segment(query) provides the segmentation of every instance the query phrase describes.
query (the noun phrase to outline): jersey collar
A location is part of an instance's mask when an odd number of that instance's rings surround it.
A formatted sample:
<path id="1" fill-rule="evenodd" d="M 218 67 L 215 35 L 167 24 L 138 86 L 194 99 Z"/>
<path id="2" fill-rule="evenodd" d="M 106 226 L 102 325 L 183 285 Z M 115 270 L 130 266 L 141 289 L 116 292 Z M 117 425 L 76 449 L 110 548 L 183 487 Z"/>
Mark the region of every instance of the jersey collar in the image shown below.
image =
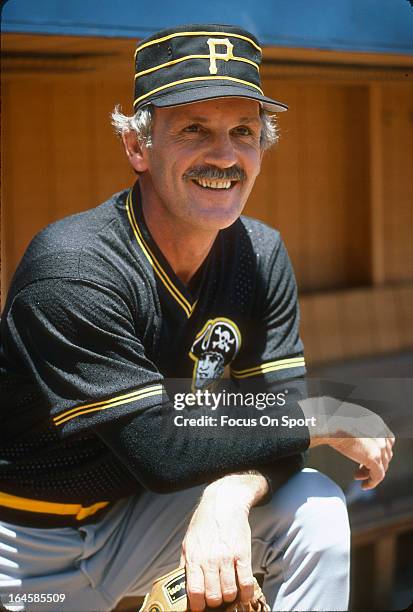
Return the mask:
<path id="1" fill-rule="evenodd" d="M 141 201 L 141 197 L 138 180 L 127 196 L 126 207 L 128 218 L 136 240 L 140 248 L 152 267 L 156 275 L 170 295 L 189 318 L 192 314 L 196 305 L 196 301 L 188 289 L 180 280 L 174 272 L 151 235 L 144 219 Z"/>

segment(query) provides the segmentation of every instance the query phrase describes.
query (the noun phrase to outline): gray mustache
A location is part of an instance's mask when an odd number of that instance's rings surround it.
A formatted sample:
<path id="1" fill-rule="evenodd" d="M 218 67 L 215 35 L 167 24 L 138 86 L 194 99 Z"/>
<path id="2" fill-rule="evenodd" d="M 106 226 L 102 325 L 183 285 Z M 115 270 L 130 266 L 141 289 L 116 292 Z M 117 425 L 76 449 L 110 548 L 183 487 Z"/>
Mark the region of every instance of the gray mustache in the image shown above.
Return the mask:
<path id="1" fill-rule="evenodd" d="M 224 169 L 211 166 L 195 166 L 184 174 L 184 178 L 191 179 L 205 179 L 239 181 L 246 181 L 246 175 L 243 169 L 238 166 L 234 166 Z"/>

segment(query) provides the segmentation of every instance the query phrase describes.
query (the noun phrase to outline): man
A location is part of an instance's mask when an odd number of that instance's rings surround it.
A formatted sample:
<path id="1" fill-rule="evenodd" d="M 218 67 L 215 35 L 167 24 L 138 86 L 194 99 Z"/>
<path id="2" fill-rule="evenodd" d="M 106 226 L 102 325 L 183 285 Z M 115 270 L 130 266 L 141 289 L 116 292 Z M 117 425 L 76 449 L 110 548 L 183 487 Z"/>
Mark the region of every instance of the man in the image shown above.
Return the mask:
<path id="1" fill-rule="evenodd" d="M 382 480 L 392 455 L 393 438 L 380 420 L 367 413 L 378 434 L 370 439 L 331 403 L 303 399 L 302 380 L 305 370 L 299 335 L 296 288 L 287 253 L 277 231 L 240 215 L 258 174 L 264 148 L 276 137 L 268 113 L 284 110 L 286 105 L 263 96 L 259 78 L 261 51 L 255 37 L 238 27 L 202 24 L 161 31 L 140 44 L 136 54 L 134 118 L 115 112 L 113 119 L 139 181 L 94 210 L 57 222 L 40 233 L 29 247 L 14 278 L 2 320 L 2 402 L 1 481 L 2 555 L 0 577 L 4 604 L 10 609 L 110 610 L 125 595 L 144 594 L 157 576 L 185 563 L 191 610 L 200 610 L 239 598 L 246 603 L 252 596 L 252 572 L 264 573 L 264 590 L 274 610 L 346 610 L 348 599 L 349 530 L 343 494 L 333 482 L 313 470 L 303 470 L 302 454 L 309 446 L 328 444 L 360 465 L 356 475 L 372 488 Z M 227 408 L 231 389 L 217 386 L 226 367 L 241 398 L 265 393 L 265 426 L 255 405 Z M 281 417 L 286 417 L 291 427 L 280 426 Z"/>

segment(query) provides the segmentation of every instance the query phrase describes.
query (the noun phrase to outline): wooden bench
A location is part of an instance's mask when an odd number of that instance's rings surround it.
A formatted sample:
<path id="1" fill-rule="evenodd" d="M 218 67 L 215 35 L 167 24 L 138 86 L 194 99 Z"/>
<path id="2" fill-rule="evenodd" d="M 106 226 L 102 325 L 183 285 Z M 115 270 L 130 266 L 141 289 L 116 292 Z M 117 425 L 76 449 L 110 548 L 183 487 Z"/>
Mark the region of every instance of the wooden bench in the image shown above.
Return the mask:
<path id="1" fill-rule="evenodd" d="M 372 500 L 351 505 L 349 511 L 352 534 L 353 563 L 352 582 L 352 598 L 355 609 L 359 609 L 360 604 L 365 604 L 367 599 L 373 610 L 390 610 L 391 602 L 395 584 L 397 556 L 397 542 L 400 535 L 409 532 L 413 532 L 413 484 L 411 480 L 402 479 L 398 482 L 393 483 L 389 486 L 377 489 L 377 494 Z M 364 563 L 357 559 L 357 550 L 363 547 L 370 547 L 370 568 L 366 568 Z"/>

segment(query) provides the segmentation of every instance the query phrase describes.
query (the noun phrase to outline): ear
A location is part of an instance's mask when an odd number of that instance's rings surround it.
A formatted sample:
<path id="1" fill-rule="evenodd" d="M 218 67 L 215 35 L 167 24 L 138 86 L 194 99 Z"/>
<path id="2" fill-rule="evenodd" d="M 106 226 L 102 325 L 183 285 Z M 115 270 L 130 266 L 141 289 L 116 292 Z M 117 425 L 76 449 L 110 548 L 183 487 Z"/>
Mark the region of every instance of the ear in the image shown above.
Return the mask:
<path id="1" fill-rule="evenodd" d="M 133 132 L 126 132 L 122 134 L 122 140 L 124 145 L 125 151 L 130 163 L 136 172 L 140 173 L 148 170 L 146 149 L 145 146 L 140 144 L 136 136 Z"/>

